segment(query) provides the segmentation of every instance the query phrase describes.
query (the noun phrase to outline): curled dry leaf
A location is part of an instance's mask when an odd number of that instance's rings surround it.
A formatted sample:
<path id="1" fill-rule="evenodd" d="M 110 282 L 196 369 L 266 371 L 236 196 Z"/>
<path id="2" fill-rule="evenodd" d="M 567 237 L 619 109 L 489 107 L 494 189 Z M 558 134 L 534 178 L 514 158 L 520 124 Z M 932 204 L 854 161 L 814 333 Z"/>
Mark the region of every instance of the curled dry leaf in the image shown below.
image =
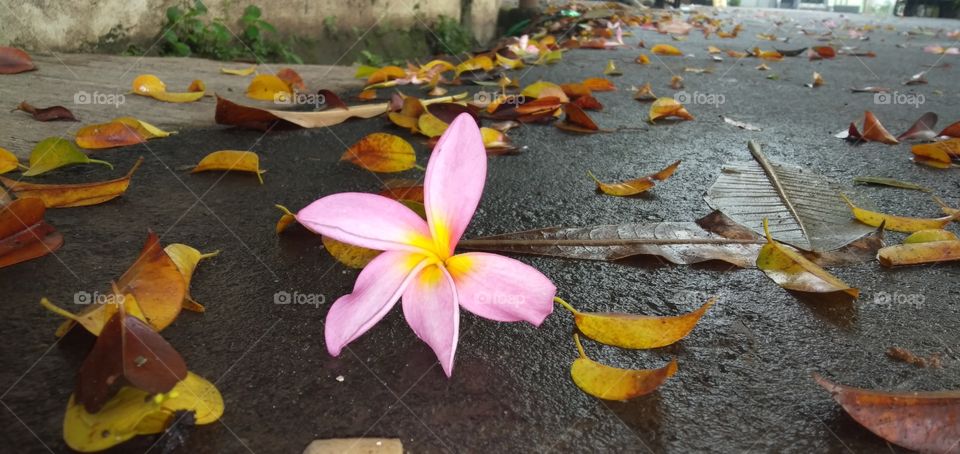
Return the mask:
<path id="1" fill-rule="evenodd" d="M 402 104 L 400 110 L 396 112 L 389 112 L 388 117 L 391 121 L 398 126 L 408 129 L 414 133 L 419 132 L 418 125 L 419 118 L 426 110 L 418 98 L 409 96 L 403 98 Z"/>
<path id="2" fill-rule="evenodd" d="M 680 90 L 684 88 L 684 84 L 682 76 L 676 75 L 675 75 L 671 77 L 670 86 L 672 89 L 676 90 Z"/>
<path id="3" fill-rule="evenodd" d="M 606 400 L 627 400 L 651 393 L 656 389 L 677 371 L 677 364 L 675 359 L 662 368 L 656 369 L 624 369 L 603 365 L 587 357 L 577 334 L 573 335 L 580 357 L 571 365 L 571 375 L 574 382 L 579 388 L 589 395 Z"/>
<path id="4" fill-rule="evenodd" d="M 585 95 L 583 96 L 579 96 L 572 102 L 583 109 L 588 110 L 603 111 L 603 105 L 597 99 L 590 95 Z"/>
<path id="5" fill-rule="evenodd" d="M 756 264 L 758 268 L 784 289 L 807 293 L 834 293 L 841 292 L 855 299 L 859 296 L 859 290 L 851 287 L 796 251 L 777 242 L 771 237 L 767 221 L 764 219 L 764 226 L 767 242 L 758 255 Z"/>
<path id="6" fill-rule="evenodd" d="M 23 176 L 36 176 L 64 166 L 79 164 L 93 163 L 105 165 L 112 169 L 112 164 L 101 160 L 92 159 L 77 148 L 72 142 L 56 137 L 51 137 L 39 142 L 31 152 L 29 168 L 23 172 Z"/>
<path id="7" fill-rule="evenodd" d="M 36 184 L 0 177 L 0 182 L 11 192 L 16 194 L 18 198 L 36 198 L 42 200 L 47 208 L 57 208 L 87 206 L 106 202 L 119 196 L 125 192 L 129 186 L 132 177 L 144 160 L 141 156 L 124 177 L 106 181 L 90 183 L 70 184 Z"/>
<path id="8" fill-rule="evenodd" d="M 145 74 L 139 76 L 132 81 L 132 89 L 134 93 L 143 96 L 147 96 L 161 101 L 175 103 L 184 103 L 197 101 L 203 97 L 205 93 L 205 87 L 202 81 L 196 79 L 191 83 L 186 92 L 178 93 L 171 93 L 166 90 L 166 85 L 157 76 L 150 74 Z"/>
<path id="9" fill-rule="evenodd" d="M 862 137 L 864 140 L 869 141 L 879 142 L 892 145 L 899 144 L 898 140 L 890 133 L 882 125 L 872 112 L 866 110 L 864 117 Z"/>
<path id="10" fill-rule="evenodd" d="M 194 424 L 210 424 L 222 416 L 224 405 L 222 396 L 212 383 L 188 371 L 186 378 L 178 382 L 169 392 L 153 395 L 143 390 L 128 386 L 123 387 L 97 413 L 90 413 L 71 396 L 64 417 L 63 437 L 70 449 L 82 452 L 95 452 L 107 449 L 137 436 L 164 432 L 176 421 L 178 412 L 187 411 L 193 413 Z"/>
<path id="11" fill-rule="evenodd" d="M 245 68 L 236 68 L 238 69 L 230 68 L 225 68 L 221 67 L 220 69 L 221 73 L 230 75 L 245 76 L 251 75 L 256 69 L 256 65 Z"/>
<path id="12" fill-rule="evenodd" d="M 325 248 L 336 260 L 348 267 L 359 269 L 363 268 L 371 261 L 379 255 L 382 251 L 365 248 L 353 245 L 336 240 L 327 236 L 322 236 L 322 241 Z"/>
<path id="13" fill-rule="evenodd" d="M 31 57 L 25 52 L 19 49 L 11 47 L 0 46 L 0 74 L 15 74 L 36 69 Z"/>
<path id="14" fill-rule="evenodd" d="M 651 106 L 649 113 L 649 121 L 652 123 L 660 119 L 675 117 L 684 120 L 693 120 L 694 118 L 685 108 L 680 102 L 673 98 L 667 97 L 660 97 Z"/>
<path id="15" fill-rule="evenodd" d="M 517 147 L 512 144 L 506 134 L 498 130 L 486 127 L 482 127 L 480 130 L 484 146 L 488 154 L 493 155 L 498 155 L 511 154 L 517 152 Z"/>
<path id="16" fill-rule="evenodd" d="M 650 49 L 653 54 L 663 56 L 682 56 L 683 52 L 674 46 L 666 44 L 657 44 Z"/>
<path id="17" fill-rule="evenodd" d="M 615 91 L 616 88 L 612 81 L 604 78 L 593 77 L 595 78 L 588 78 L 582 81 L 581 83 L 584 87 L 593 92 L 598 92 Z"/>
<path id="18" fill-rule="evenodd" d="M 650 63 L 650 58 L 645 54 L 640 54 L 634 61 L 639 64 L 646 65 Z"/>
<path id="19" fill-rule="evenodd" d="M 172 134 L 153 125 L 132 117 L 119 117 L 108 123 L 89 125 L 79 129 L 74 139 L 79 147 L 87 149 L 103 149 L 131 145 L 141 143 L 151 139 L 167 137 Z"/>
<path id="20" fill-rule="evenodd" d="M 942 130 L 937 136 L 944 136 L 956 138 L 960 138 L 960 121 L 956 121 L 958 122 L 953 123 Z"/>
<path id="21" fill-rule="evenodd" d="M 256 153 L 248 151 L 226 150 L 221 150 L 209 154 L 202 159 L 190 172 L 193 173 L 216 170 L 227 171 L 238 171 L 256 173 L 260 184 L 263 184 L 262 174 L 266 171 L 259 168 L 259 157 Z"/>
<path id="22" fill-rule="evenodd" d="M 940 218 L 918 218 L 890 215 L 860 208 L 855 205 L 849 198 L 841 194 L 842 199 L 846 202 L 853 214 L 854 218 L 863 223 L 870 226 L 877 227 L 884 225 L 887 230 L 910 233 L 930 229 L 942 229 L 950 222 L 960 217 L 960 213 L 958 213 Z"/>
<path id="23" fill-rule="evenodd" d="M 565 301 L 555 297 L 555 301 L 572 313 L 578 330 L 585 336 L 595 341 L 608 345 L 631 349 L 649 349 L 662 347 L 678 342 L 690 333 L 707 310 L 715 303 L 715 299 L 711 299 L 694 311 L 678 316 L 649 316 L 619 313 L 588 313 L 578 311 Z"/>
<path id="24" fill-rule="evenodd" d="M 657 181 L 663 181 L 670 177 L 682 162 L 678 160 L 665 168 L 655 173 L 639 178 L 617 183 L 603 183 L 592 174 L 589 170 L 588 175 L 594 180 L 597 186 L 597 190 L 609 195 L 618 196 L 631 196 L 639 194 L 648 190 L 654 187 Z"/>
<path id="25" fill-rule="evenodd" d="M 34 198 L 20 198 L 0 207 L 0 268 L 12 265 L 48 254 L 60 248 L 63 243 L 63 236 L 44 220 L 44 216 L 46 208 L 42 200 Z"/>
<path id="26" fill-rule="evenodd" d="M 938 168 L 949 168 L 953 166 L 953 159 L 960 158 L 960 139 L 955 138 L 927 144 L 919 144 L 911 146 L 911 151 L 914 156 L 914 161 L 919 163 Z"/>
<path id="27" fill-rule="evenodd" d="M 246 90 L 246 96 L 253 99 L 264 101 L 280 101 L 289 102 L 292 98 L 293 90 L 289 84 L 277 76 L 270 74 L 260 74 L 252 79 Z"/>
<path id="28" fill-rule="evenodd" d="M 633 98 L 639 101 L 646 102 L 653 101 L 657 99 L 656 95 L 652 91 L 651 83 L 647 82 L 642 85 L 635 90 Z"/>
<path id="29" fill-rule="evenodd" d="M 937 114 L 933 112 L 926 112 L 906 131 L 895 138 L 899 141 L 910 140 L 927 140 L 932 139 L 937 136 L 933 128 L 936 124 L 938 120 Z"/>
<path id="30" fill-rule="evenodd" d="M 829 46 L 813 46 L 812 49 L 816 56 L 811 55 L 811 59 L 815 59 L 816 57 L 823 58 L 834 58 L 836 55 L 836 51 L 833 47 Z"/>
<path id="31" fill-rule="evenodd" d="M 25 100 L 17 106 L 16 110 L 19 110 L 31 114 L 34 119 L 38 121 L 79 121 L 70 110 L 62 106 L 54 106 L 43 108 L 38 108 L 29 104 Z"/>
<path id="32" fill-rule="evenodd" d="M 404 171 L 413 168 L 416 164 L 416 157 L 412 146 L 404 139 L 395 135 L 384 133 L 373 133 L 363 138 L 351 147 L 341 156 L 340 160 L 350 162 L 370 171 L 387 173 Z"/>
<path id="33" fill-rule="evenodd" d="M 622 75 L 622 73 L 615 64 L 614 60 L 610 59 L 607 63 L 603 72 L 604 75 L 611 76 L 618 76 Z"/>
<path id="34" fill-rule="evenodd" d="M 276 73 L 276 76 L 285 83 L 293 90 L 290 91 L 306 91 L 306 86 L 302 78 L 296 71 L 291 68 L 284 68 Z"/>
<path id="35" fill-rule="evenodd" d="M 894 444 L 913 450 L 924 452 L 948 452 L 956 447 L 960 439 L 960 427 L 955 423 L 960 417 L 960 392 L 954 391 L 927 392 L 921 391 L 879 391 L 852 387 L 834 383 L 815 373 L 814 378 L 820 386 L 827 390 L 853 419 L 878 436 Z"/>
<path id="36" fill-rule="evenodd" d="M 868 184 L 885 186 L 913 190 L 917 190 L 923 192 L 932 192 L 927 188 L 917 184 L 890 178 L 864 176 L 862 177 L 855 177 L 854 182 L 858 184 Z"/>
<path id="37" fill-rule="evenodd" d="M 300 125 L 284 120 L 263 109 L 237 104 L 216 95 L 215 123 L 263 131 L 293 129 L 301 127 Z"/>
<path id="38" fill-rule="evenodd" d="M 599 127 L 593 121 L 586 113 L 585 111 L 575 104 L 568 103 L 563 106 L 565 115 L 564 119 L 556 124 L 557 127 L 567 131 L 579 133 L 594 133 L 600 131 Z"/>
<path id="39" fill-rule="evenodd" d="M 814 72 L 812 78 L 812 83 L 807 85 L 808 87 L 813 88 L 821 86 L 825 83 L 820 73 L 816 72 Z"/>
<path id="40" fill-rule="evenodd" d="M 183 279 L 186 293 L 182 304 L 183 308 L 195 312 L 205 312 L 205 308 L 194 300 L 190 294 L 189 289 L 192 278 L 197 266 L 201 260 L 213 257 L 219 255 L 219 250 L 208 253 L 203 253 L 193 247 L 183 244 L 177 243 L 173 243 L 165 246 L 164 251 L 174 263 L 179 271 Z"/>
<path id="41" fill-rule="evenodd" d="M 907 85 L 916 85 L 927 84 L 928 82 L 926 78 L 926 70 L 921 72 L 913 75 L 907 80 L 902 84 Z"/>
<path id="42" fill-rule="evenodd" d="M 275 228 L 275 233 L 279 235 L 284 231 L 290 226 L 296 222 L 296 215 L 290 211 L 287 207 L 279 204 L 273 205 L 283 213 L 281 217 L 277 222 Z"/>
<path id="43" fill-rule="evenodd" d="M 151 394 L 170 392 L 178 382 L 186 378 L 187 374 L 186 364 L 178 352 L 150 326 L 139 319 L 128 314 L 124 307 L 124 300 L 129 296 L 123 295 L 116 312 L 103 327 L 92 349 L 79 369 L 74 395 L 78 404 L 82 405 L 87 412 L 96 413 L 124 386 L 131 386 Z"/>

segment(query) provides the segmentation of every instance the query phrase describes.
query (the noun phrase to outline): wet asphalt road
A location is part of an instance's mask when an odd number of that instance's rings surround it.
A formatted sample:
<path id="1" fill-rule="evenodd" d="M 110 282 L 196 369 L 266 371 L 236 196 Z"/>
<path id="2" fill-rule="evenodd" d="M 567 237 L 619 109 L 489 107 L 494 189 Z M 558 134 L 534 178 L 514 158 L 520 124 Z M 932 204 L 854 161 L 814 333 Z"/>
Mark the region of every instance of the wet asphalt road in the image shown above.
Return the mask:
<path id="1" fill-rule="evenodd" d="M 0 270 L 0 293 L 5 314 L 0 322 L 2 404 L 0 445 L 10 452 L 62 452 L 61 419 L 89 338 L 80 334 L 56 343 L 53 333 L 60 320 L 36 304 L 42 295 L 74 311 L 74 293 L 102 291 L 134 261 L 149 228 L 161 234 L 163 243 L 180 242 L 222 255 L 201 263 L 192 283 L 192 295 L 209 309 L 204 315 L 185 313 L 162 334 L 181 352 L 191 370 L 217 383 L 227 404 L 222 421 L 196 429 L 184 452 L 299 452 L 314 438 L 363 436 L 398 437 L 410 452 L 519 451 L 887 452 L 886 443 L 852 421 L 810 377 L 814 371 L 846 385 L 907 390 L 960 389 L 960 302 L 957 264 L 887 270 L 872 262 L 834 270 L 837 276 L 863 291 L 858 304 L 839 306 L 797 299 L 756 270 L 733 269 L 726 265 L 676 266 L 649 259 L 610 263 L 524 257 L 556 282 L 560 295 L 581 309 L 670 315 L 691 310 L 713 295 L 720 300 L 688 338 L 675 345 L 651 351 L 624 351 L 586 341 L 585 347 L 592 358 L 619 367 L 658 367 L 678 357 L 680 371 L 654 394 L 628 402 L 601 402 L 578 391 L 568 374 L 577 353 L 570 339 L 572 317 L 560 309 L 538 329 L 519 324 L 496 324 L 464 313 L 454 377 L 447 380 L 428 347 L 413 336 L 398 308 L 336 359 L 327 355 L 322 334 L 327 305 L 275 305 L 278 291 L 333 300 L 351 289 L 357 271 L 344 268 L 327 255 L 317 237 L 296 226 L 278 238 L 273 231 L 278 202 L 295 210 L 323 195 L 344 191 L 379 191 L 381 177 L 337 161 L 345 147 L 374 131 L 389 131 L 411 139 L 424 165 L 429 150 L 417 139 L 375 118 L 324 129 L 264 134 L 227 128 L 187 132 L 139 146 L 96 153 L 117 166 L 115 173 L 93 165 L 56 172 L 60 181 L 89 181 L 114 177 L 143 155 L 147 160 L 124 197 L 95 207 L 49 210 L 47 218 L 67 240 L 57 254 Z M 772 160 L 795 164 L 847 184 L 860 175 L 894 177 L 929 186 L 954 206 L 960 205 L 959 175 L 912 164 L 908 146 L 870 144 L 854 147 L 830 136 L 869 109 L 896 135 L 927 110 L 940 114 L 940 127 L 959 119 L 957 58 L 921 53 L 930 40 L 878 29 L 867 41 L 844 40 L 877 53 L 877 58 L 844 57 L 812 63 L 802 56 L 768 64 L 772 71 L 757 72 L 755 59 L 711 63 L 705 46 L 739 49 L 772 44 L 754 37 L 762 31 L 791 38 L 775 47 L 789 49 L 816 44 L 797 33 L 796 25 L 838 15 L 793 12 L 780 29 L 750 9 L 735 12 L 747 27 L 736 40 L 706 40 L 696 31 L 683 43 L 638 29 L 624 50 L 572 50 L 559 65 L 523 72 L 524 85 L 542 78 L 565 83 L 600 74 L 607 59 L 614 59 L 626 74 L 615 79 L 620 91 L 598 94 L 605 111 L 591 114 L 602 128 L 631 127 L 614 133 L 575 137 L 550 126 L 529 126 L 510 132 L 514 142 L 529 147 L 522 155 L 491 158 L 485 195 L 467 237 L 559 225 L 694 220 L 710 212 L 702 197 L 725 161 L 749 159 L 746 140 L 758 140 Z M 689 94 L 724 96 L 722 105 L 687 103 L 695 122 L 645 124 L 647 106 L 631 99 L 627 87 L 650 81 L 656 94 L 670 97 L 669 78 L 682 73 Z M 260 153 L 265 185 L 248 174 L 190 174 L 185 170 L 210 151 L 246 148 Z M 682 158 L 678 173 L 643 198 L 616 198 L 595 194 L 587 169 L 608 181 L 648 174 Z M 859 186 L 849 191 L 873 200 L 881 210 L 915 216 L 938 216 L 939 210 L 925 193 Z M 924 94 L 924 105 L 876 105 L 872 94 L 851 94 L 850 86 L 885 85 L 904 95 Z M 895 344 L 920 354 L 943 353 L 943 369 L 919 369 L 889 360 L 883 352 Z M 634 64 L 639 41 L 673 44 L 695 57 L 654 58 L 648 67 Z M 903 86 L 901 82 L 939 60 L 953 66 L 929 71 L 929 85 Z M 918 25 L 957 28 L 957 21 L 890 20 L 900 33 Z M 723 115 L 764 128 L 748 133 L 723 123 Z M 116 452 L 144 452 L 153 440 L 143 437 Z M 887 294 L 922 304 L 876 304 Z M 825 77 L 825 87 L 805 88 L 815 70 Z M 683 67 L 712 67 L 713 74 L 683 73 Z M 398 175 L 419 179 L 419 170 Z"/>

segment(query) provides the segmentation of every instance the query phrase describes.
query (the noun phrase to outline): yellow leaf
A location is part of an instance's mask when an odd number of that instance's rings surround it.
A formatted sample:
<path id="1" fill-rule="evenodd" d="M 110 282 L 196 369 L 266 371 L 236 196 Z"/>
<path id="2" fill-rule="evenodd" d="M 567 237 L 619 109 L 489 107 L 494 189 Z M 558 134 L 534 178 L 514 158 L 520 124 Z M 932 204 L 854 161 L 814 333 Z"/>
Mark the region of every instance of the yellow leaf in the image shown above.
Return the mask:
<path id="1" fill-rule="evenodd" d="M 673 56 L 682 56 L 684 53 L 674 46 L 666 44 L 657 44 L 651 48 L 651 52 L 656 55 Z"/>
<path id="2" fill-rule="evenodd" d="M 418 130 L 424 135 L 431 138 L 438 137 L 444 133 L 449 125 L 435 116 L 426 111 L 418 118 Z"/>
<path id="3" fill-rule="evenodd" d="M 615 313 L 587 313 L 578 311 L 559 297 L 554 300 L 573 313 L 577 328 L 583 335 L 603 344 L 632 349 L 647 349 L 658 348 L 678 342 L 689 334 L 706 311 L 716 302 L 712 298 L 698 309 L 683 315 L 662 317 Z"/>
<path id="4" fill-rule="evenodd" d="M 322 236 L 322 241 L 327 251 L 339 262 L 351 268 L 363 268 L 372 260 L 382 252 L 380 251 L 347 244 L 326 236 Z"/>
<path id="5" fill-rule="evenodd" d="M 287 229 L 291 225 L 296 221 L 296 216 L 289 209 L 282 205 L 276 204 L 274 205 L 283 212 L 282 216 L 277 222 L 275 228 L 275 233 L 279 235 L 281 233 Z"/>
<path id="6" fill-rule="evenodd" d="M 246 68 L 238 69 L 220 68 L 221 73 L 225 74 L 241 76 L 247 76 L 251 74 L 256 70 L 256 65 Z"/>
<path id="7" fill-rule="evenodd" d="M 595 181 L 598 190 L 606 194 L 616 196 L 631 196 L 639 194 L 648 190 L 655 186 L 655 181 L 663 181 L 670 177 L 676 170 L 682 161 L 678 160 L 667 167 L 658 172 L 639 178 L 617 183 L 603 183 L 592 174 L 589 170 L 588 175 Z"/>
<path id="8" fill-rule="evenodd" d="M 903 240 L 904 244 L 922 243 L 940 241 L 949 241 L 958 240 L 958 237 L 952 232 L 940 229 L 926 229 L 924 230 L 916 231 Z"/>
<path id="9" fill-rule="evenodd" d="M 20 166 L 19 162 L 16 156 L 11 152 L 1 147 L 0 148 L 0 175 L 16 169 Z"/>
<path id="10" fill-rule="evenodd" d="M 189 87 L 187 92 L 181 93 L 172 93 L 167 91 L 165 85 L 157 76 L 150 74 L 146 74 L 136 77 L 132 83 L 132 89 L 135 94 L 146 96 L 162 101 L 174 103 L 184 103 L 197 101 L 205 95 L 205 87 L 202 81 L 194 80 Z"/>
<path id="11" fill-rule="evenodd" d="M 175 264 L 182 276 L 186 290 L 183 305 L 184 308 L 195 312 L 204 312 L 205 308 L 200 304 L 195 302 L 189 292 L 189 289 L 193 274 L 199 262 L 204 259 L 213 257 L 219 255 L 219 250 L 208 253 L 202 253 L 198 250 L 185 244 L 175 243 L 165 246 L 164 251 Z"/>
<path id="12" fill-rule="evenodd" d="M 878 227 L 883 224 L 885 229 L 893 231 L 910 233 L 922 230 L 935 229 L 942 229 L 950 222 L 960 217 L 960 213 L 940 218 L 921 218 L 905 217 L 885 214 L 863 209 L 855 206 L 851 200 L 841 193 L 841 198 L 845 201 L 850 208 L 855 218 L 859 221 L 867 225 Z"/>
<path id="13" fill-rule="evenodd" d="M 954 239 L 904 244 L 885 247 L 880 249 L 877 254 L 878 260 L 882 266 L 888 267 L 934 263 L 960 260 L 960 241 Z"/>
<path id="14" fill-rule="evenodd" d="M 673 98 L 667 97 L 660 97 L 651 106 L 649 113 L 649 120 L 651 123 L 663 118 L 676 117 L 685 120 L 693 120 L 694 118 L 685 108 L 682 104 Z"/>
<path id="15" fill-rule="evenodd" d="M 677 364 L 675 359 L 662 368 L 656 369 L 622 369 L 604 365 L 596 362 L 587 357 L 580 342 L 578 335 L 574 334 L 574 338 L 580 357 L 571 365 L 571 375 L 573 380 L 578 387 L 589 395 L 606 400 L 627 400 L 651 393 L 677 371 Z"/>
<path id="16" fill-rule="evenodd" d="M 773 240 L 770 234 L 767 220 L 764 219 L 763 224 L 767 239 L 767 244 L 760 250 L 756 262 L 757 267 L 784 289 L 808 293 L 830 293 L 841 292 L 854 298 L 859 297 L 859 290 L 848 285 L 808 259 L 798 252 Z"/>
<path id="17" fill-rule="evenodd" d="M 387 173 L 404 171 L 414 167 L 416 163 L 416 157 L 412 146 L 404 139 L 395 135 L 384 133 L 373 133 L 363 138 L 347 150 L 341 157 L 340 161 L 348 161 L 370 171 Z"/>
<path id="18" fill-rule="evenodd" d="M 494 64 L 490 57 L 485 55 L 481 55 L 473 57 L 468 60 L 457 65 L 455 69 L 455 76 L 459 76 L 462 72 L 480 70 L 487 72 L 492 71 Z"/>
<path id="19" fill-rule="evenodd" d="M 603 72 L 604 75 L 616 76 L 623 75 L 616 66 L 614 60 L 610 59 L 607 63 Z"/>
<path id="20" fill-rule="evenodd" d="M 223 150 L 210 153 L 204 157 L 190 173 L 195 173 L 213 170 L 252 172 L 256 174 L 261 184 L 263 184 L 262 175 L 265 171 L 259 169 L 259 158 L 256 153 L 247 151 Z"/>
<path id="21" fill-rule="evenodd" d="M 37 184 L 0 177 L 0 182 L 11 192 L 16 194 L 18 198 L 39 198 L 47 208 L 58 208 L 87 206 L 102 203 L 113 199 L 124 193 L 129 186 L 132 177 L 143 161 L 142 156 L 124 177 L 100 182 L 72 184 Z"/>
<path id="22" fill-rule="evenodd" d="M 524 88 L 520 94 L 527 98 L 535 99 L 543 97 L 557 97 L 563 103 L 569 102 L 569 99 L 560 85 L 545 81 L 538 81 Z"/>
<path id="23" fill-rule="evenodd" d="M 292 95 L 293 90 L 287 83 L 275 75 L 271 74 L 261 74 L 253 78 L 247 88 L 246 92 L 246 96 L 253 99 L 268 101 L 288 101 Z"/>

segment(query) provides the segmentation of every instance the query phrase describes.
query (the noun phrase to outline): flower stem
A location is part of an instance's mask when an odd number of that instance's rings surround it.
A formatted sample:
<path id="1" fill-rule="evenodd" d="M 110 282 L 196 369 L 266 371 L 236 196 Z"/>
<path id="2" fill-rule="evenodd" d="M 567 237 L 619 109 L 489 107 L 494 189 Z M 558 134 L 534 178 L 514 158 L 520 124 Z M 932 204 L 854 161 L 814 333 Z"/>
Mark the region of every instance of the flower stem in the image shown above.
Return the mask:
<path id="1" fill-rule="evenodd" d="M 573 336 L 577 349 L 581 358 L 586 358 L 585 352 L 583 347 L 580 341 L 578 333 L 574 333 Z"/>
<path id="2" fill-rule="evenodd" d="M 220 254 L 220 250 L 215 250 L 215 251 L 208 253 L 201 253 L 200 257 L 199 258 L 200 260 L 217 256 Z"/>
<path id="3" fill-rule="evenodd" d="M 574 307 L 561 298 L 559 297 L 554 297 L 554 302 L 555 302 L 561 305 L 572 313 L 577 314 L 578 312 Z"/>
<path id="4" fill-rule="evenodd" d="M 417 170 L 425 171 L 426 169 L 422 166 L 418 164 L 414 164 L 414 168 L 419 169 Z"/>

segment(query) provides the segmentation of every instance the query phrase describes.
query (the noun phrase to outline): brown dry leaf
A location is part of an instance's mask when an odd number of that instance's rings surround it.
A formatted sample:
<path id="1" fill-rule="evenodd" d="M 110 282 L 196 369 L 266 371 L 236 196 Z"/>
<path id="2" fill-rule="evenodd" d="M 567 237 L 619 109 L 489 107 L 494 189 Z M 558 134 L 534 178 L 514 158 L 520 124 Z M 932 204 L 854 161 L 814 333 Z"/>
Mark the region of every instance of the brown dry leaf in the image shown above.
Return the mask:
<path id="1" fill-rule="evenodd" d="M 0 46 L 0 74 L 15 74 L 36 69 L 29 54 L 19 49 L 11 47 Z"/>
<path id="2" fill-rule="evenodd" d="M 647 82 L 635 90 L 633 98 L 640 101 L 645 102 L 653 101 L 657 99 L 656 95 L 652 91 L 651 83 Z"/>
<path id="3" fill-rule="evenodd" d="M 756 262 L 757 267 L 784 289 L 806 293 L 837 293 L 841 292 L 855 299 L 859 296 L 859 290 L 851 287 L 796 251 L 773 240 L 770 234 L 767 220 L 764 218 L 763 225 L 767 239 L 767 244 L 761 249 Z"/>
<path id="4" fill-rule="evenodd" d="M 341 157 L 340 161 L 348 161 L 370 171 L 388 173 L 406 171 L 416 166 L 416 157 L 412 146 L 404 139 L 395 135 L 384 133 L 373 133 L 363 138 L 347 150 Z"/>
<path id="5" fill-rule="evenodd" d="M 671 45 L 665 44 L 657 44 L 650 49 L 653 54 L 663 56 L 682 56 L 683 52 L 677 48 Z"/>
<path id="6" fill-rule="evenodd" d="M 190 172 L 194 173 L 217 170 L 226 171 L 238 171 L 255 173 L 261 185 L 263 184 L 262 174 L 266 171 L 259 168 L 259 157 L 256 153 L 248 151 L 226 150 L 222 150 L 213 152 L 205 156 Z"/>
<path id="7" fill-rule="evenodd" d="M 870 111 L 866 111 L 865 113 L 863 125 L 862 138 L 867 141 L 871 141 L 894 145 L 899 143 L 895 137 L 883 127 L 879 121 Z"/>
<path id="8" fill-rule="evenodd" d="M 253 99 L 264 101 L 282 101 L 286 102 L 291 99 L 293 92 L 293 88 L 285 81 L 276 75 L 268 74 L 261 74 L 252 79 L 246 90 L 246 96 Z"/>
<path id="9" fill-rule="evenodd" d="M 594 110 L 599 111 L 603 110 L 603 105 L 597 99 L 590 95 L 587 95 L 578 97 L 572 102 L 583 109 L 588 110 Z"/>
<path id="10" fill-rule="evenodd" d="M 694 120 L 694 118 L 685 108 L 680 102 L 673 98 L 665 97 L 660 97 L 651 106 L 649 113 L 649 120 L 652 124 L 657 120 L 666 118 L 675 117 L 684 120 Z"/>
<path id="11" fill-rule="evenodd" d="M 672 89 L 676 90 L 680 90 L 684 88 L 684 85 L 682 76 L 676 75 L 675 75 L 671 77 L 670 86 Z"/>
<path id="12" fill-rule="evenodd" d="M 291 68 L 284 68 L 276 73 L 276 76 L 290 87 L 294 91 L 306 91 L 306 86 L 302 78 L 296 71 Z"/>
<path id="13" fill-rule="evenodd" d="M 197 101 L 203 97 L 205 93 L 205 87 L 202 81 L 198 80 L 194 80 L 188 88 L 188 91 L 183 93 L 175 93 L 167 92 L 165 84 L 156 76 L 151 74 L 143 74 L 134 79 L 132 83 L 132 89 L 134 93 L 143 96 L 147 96 L 161 101 L 175 103 L 184 103 Z"/>
<path id="14" fill-rule="evenodd" d="M 317 93 L 318 97 L 323 100 L 322 104 L 327 108 L 330 109 L 338 108 L 339 109 L 350 109 L 345 103 L 337 94 L 330 90 L 326 89 L 320 89 Z"/>
<path id="15" fill-rule="evenodd" d="M 561 129 L 572 132 L 589 134 L 599 132 L 599 128 L 587 114 L 577 104 L 568 103 L 563 106 L 565 114 L 563 121 L 557 122 L 556 126 Z"/>
<path id="16" fill-rule="evenodd" d="M 590 89 L 582 83 L 574 83 L 570 84 L 562 84 L 561 88 L 564 93 L 570 97 L 574 97 L 592 95 L 592 93 Z"/>
<path id="17" fill-rule="evenodd" d="M 653 349 L 673 344 L 684 338 L 690 333 L 707 310 L 715 303 L 716 299 L 711 299 L 694 311 L 678 316 L 649 316 L 619 313 L 588 313 L 578 311 L 565 301 L 559 298 L 554 299 L 572 313 L 578 330 L 585 336 L 595 341 L 608 345 L 630 349 Z"/>
<path id="18" fill-rule="evenodd" d="M 47 208 L 57 208 L 87 206 L 106 202 L 123 194 L 129 186 L 132 177 L 143 161 L 142 156 L 124 177 L 106 181 L 90 183 L 70 184 L 36 184 L 0 177 L 0 182 L 11 192 L 16 194 L 18 198 L 36 198 L 42 200 Z"/>
<path id="19" fill-rule="evenodd" d="M 586 356 L 578 335 L 574 333 L 574 338 L 580 357 L 571 365 L 571 376 L 575 384 L 587 394 L 605 400 L 627 400 L 651 393 L 656 389 L 677 371 L 677 364 L 675 359 L 662 368 L 658 369 L 622 369 L 604 365 L 594 361 Z"/>
<path id="20" fill-rule="evenodd" d="M 944 136 L 956 138 L 960 138 L 960 121 L 956 121 L 958 122 L 953 123 L 942 130 L 937 136 Z"/>
<path id="21" fill-rule="evenodd" d="M 365 248 L 353 245 L 336 240 L 327 236 L 322 236 L 322 241 L 325 248 L 336 260 L 348 267 L 359 269 L 363 268 L 371 261 L 379 255 L 382 251 Z"/>
<path id="22" fill-rule="evenodd" d="M 960 427 L 957 423 L 960 418 L 960 392 L 952 391 L 929 392 L 923 391 L 878 391 L 846 386 L 834 383 L 814 373 L 814 378 L 818 384 L 831 393 L 833 397 L 853 419 L 872 432 L 885 440 L 908 449 L 924 452 L 939 452 L 944 453 L 956 448 L 960 440 Z"/>
<path id="23" fill-rule="evenodd" d="M 16 110 L 19 110 L 31 114 L 34 119 L 38 121 L 79 121 L 70 110 L 62 106 L 54 106 L 43 108 L 38 108 L 29 104 L 25 100 L 17 106 Z"/>
<path id="24" fill-rule="evenodd" d="M 682 162 L 678 160 L 667 167 L 655 173 L 639 178 L 617 183 L 603 183 L 593 175 L 593 173 L 588 171 L 588 175 L 594 180 L 597 186 L 597 190 L 609 195 L 618 196 L 633 196 L 644 192 L 654 187 L 657 181 L 663 181 L 670 177 Z"/>
<path id="25" fill-rule="evenodd" d="M 63 236 L 44 220 L 44 216 L 46 208 L 42 200 L 34 198 L 20 198 L 0 207 L 0 268 L 12 265 L 48 254 L 60 248 L 63 243 Z"/>
<path id="26" fill-rule="evenodd" d="M 640 54 L 634 61 L 639 64 L 646 65 L 650 63 L 650 61 L 649 57 L 645 54 Z"/>
<path id="27" fill-rule="evenodd" d="M 848 198 L 844 195 L 840 194 L 841 198 L 845 201 L 850 208 L 854 218 L 863 223 L 875 227 L 884 226 L 887 230 L 910 233 L 930 229 L 941 229 L 951 222 L 960 217 L 960 213 L 958 213 L 940 218 L 922 218 L 906 217 L 886 214 L 868 210 L 858 207 Z"/>
<path id="28" fill-rule="evenodd" d="M 827 46 L 814 46 L 811 51 L 815 52 L 816 56 L 820 58 L 834 58 L 836 55 L 836 51 L 833 47 Z M 816 57 L 811 56 L 811 59 L 815 59 Z"/>

